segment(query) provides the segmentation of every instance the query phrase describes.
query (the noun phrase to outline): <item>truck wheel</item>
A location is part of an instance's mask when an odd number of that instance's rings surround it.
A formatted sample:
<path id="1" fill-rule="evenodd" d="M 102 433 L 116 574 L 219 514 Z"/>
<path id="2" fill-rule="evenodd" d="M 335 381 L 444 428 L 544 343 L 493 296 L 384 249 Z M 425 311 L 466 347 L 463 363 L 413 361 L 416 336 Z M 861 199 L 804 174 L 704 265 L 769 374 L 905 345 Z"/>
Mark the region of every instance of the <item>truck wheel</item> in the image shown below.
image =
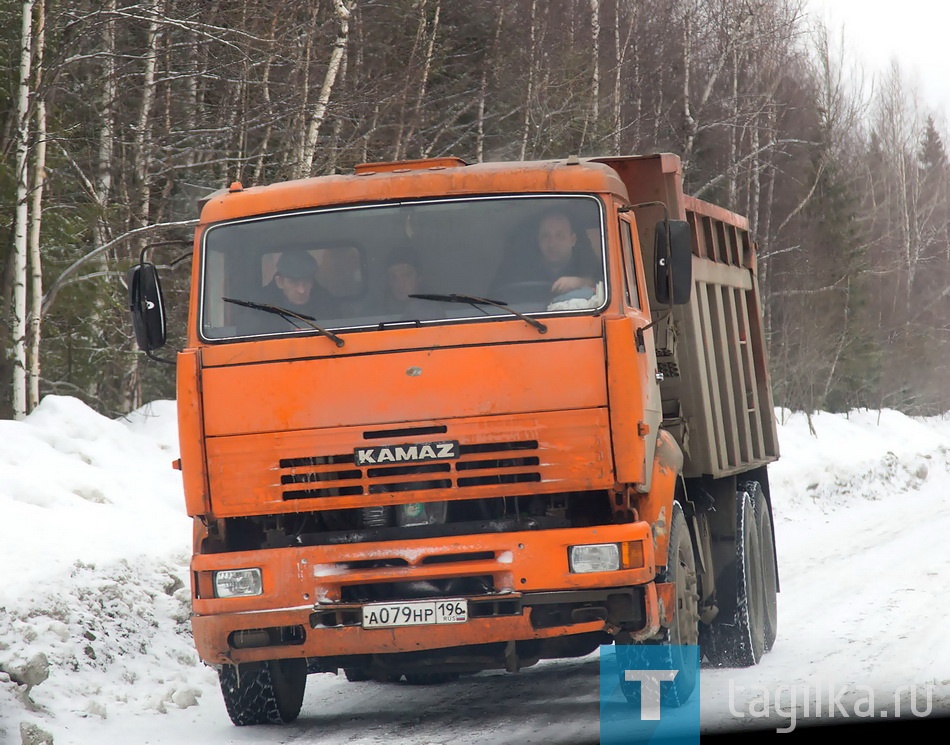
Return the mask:
<path id="1" fill-rule="evenodd" d="M 774 546 L 773 529 L 768 504 L 759 482 L 753 481 L 743 485 L 741 489 L 752 496 L 756 528 L 759 542 L 763 591 L 764 631 L 764 651 L 772 650 L 777 634 L 777 569 Z"/>
<path id="2" fill-rule="evenodd" d="M 734 570 L 734 611 L 732 615 L 721 613 L 704 632 L 704 654 L 714 666 L 749 667 L 758 664 L 766 649 L 766 608 L 761 547 L 752 496 L 742 487 L 737 493 L 737 514 Z"/>
<path id="3" fill-rule="evenodd" d="M 738 512 L 736 565 L 738 571 L 737 586 L 736 635 L 736 660 L 739 667 L 747 667 L 757 665 L 765 651 L 765 598 L 761 548 L 751 494 L 743 490 L 740 499 L 741 507 Z"/>
<path id="4" fill-rule="evenodd" d="M 301 708 L 307 677 L 307 664 L 305 659 L 270 660 L 257 666 L 240 666 L 224 665 L 219 671 L 219 681 L 228 714 L 234 724 L 240 726 L 267 724 L 285 724 L 294 721 L 298 716 Z"/>
<path id="5" fill-rule="evenodd" d="M 672 626 L 662 630 L 661 638 L 643 643 L 617 646 L 617 654 L 621 690 L 629 703 L 639 705 L 641 683 L 625 681 L 624 669 L 646 669 L 644 658 L 646 649 L 664 648 L 669 668 L 681 671 L 671 684 L 661 686 L 661 703 L 665 706 L 679 707 L 687 701 L 695 688 L 698 672 L 692 659 L 684 661 L 682 645 L 698 645 L 699 622 L 696 564 L 692 541 L 680 503 L 674 501 L 670 523 L 670 535 L 666 568 L 657 575 L 657 582 L 672 582 L 675 587 L 675 608 Z"/>
<path id="6" fill-rule="evenodd" d="M 370 673 L 366 668 L 358 667 L 348 667 L 343 669 L 345 677 L 348 682 L 362 682 L 370 680 L 372 677 Z"/>

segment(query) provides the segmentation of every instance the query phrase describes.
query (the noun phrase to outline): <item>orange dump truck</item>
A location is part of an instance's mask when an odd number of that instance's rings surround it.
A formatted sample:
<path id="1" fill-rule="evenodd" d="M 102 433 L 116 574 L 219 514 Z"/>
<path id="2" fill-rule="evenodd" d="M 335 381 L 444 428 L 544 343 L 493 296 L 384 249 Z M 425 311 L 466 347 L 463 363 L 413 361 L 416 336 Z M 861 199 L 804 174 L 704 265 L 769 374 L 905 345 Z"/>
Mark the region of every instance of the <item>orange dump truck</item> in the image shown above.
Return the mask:
<path id="1" fill-rule="evenodd" d="M 354 172 L 244 189 L 238 182 L 204 201 L 195 242 L 187 346 L 177 357 L 181 467 L 188 513 L 194 517 L 193 632 L 200 658 L 219 669 L 223 698 L 236 725 L 292 721 L 299 712 L 308 673 L 345 671 L 347 678 L 433 683 L 489 667 L 515 671 L 545 658 L 585 656 L 602 644 L 697 644 L 714 665 L 754 665 L 775 640 L 777 576 L 767 466 L 778 454 L 753 245 L 745 218 L 683 194 L 679 158 L 662 155 L 471 164 L 452 158 L 360 165 Z M 143 262 L 130 271 L 131 307 L 138 343 L 150 354 L 164 343 L 164 312 L 155 266 Z"/>

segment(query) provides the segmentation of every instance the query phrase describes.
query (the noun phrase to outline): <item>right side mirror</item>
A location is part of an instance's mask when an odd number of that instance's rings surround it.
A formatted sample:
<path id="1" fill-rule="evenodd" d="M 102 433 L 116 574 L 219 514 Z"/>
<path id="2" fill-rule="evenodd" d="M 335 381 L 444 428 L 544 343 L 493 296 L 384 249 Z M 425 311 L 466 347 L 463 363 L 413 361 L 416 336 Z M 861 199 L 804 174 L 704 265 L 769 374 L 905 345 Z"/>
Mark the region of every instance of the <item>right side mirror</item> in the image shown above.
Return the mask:
<path id="1" fill-rule="evenodd" d="M 139 348 L 148 353 L 160 348 L 166 344 L 166 324 L 163 303 L 163 297 L 157 269 L 153 264 L 143 262 L 132 267 L 129 272 L 128 281 L 131 314 L 136 341 Z"/>
<path id="2" fill-rule="evenodd" d="M 658 303 L 666 305 L 681 305 L 689 302 L 692 288 L 692 243 L 689 222 L 678 220 L 663 220 L 657 223 L 655 230 L 655 293 Z"/>

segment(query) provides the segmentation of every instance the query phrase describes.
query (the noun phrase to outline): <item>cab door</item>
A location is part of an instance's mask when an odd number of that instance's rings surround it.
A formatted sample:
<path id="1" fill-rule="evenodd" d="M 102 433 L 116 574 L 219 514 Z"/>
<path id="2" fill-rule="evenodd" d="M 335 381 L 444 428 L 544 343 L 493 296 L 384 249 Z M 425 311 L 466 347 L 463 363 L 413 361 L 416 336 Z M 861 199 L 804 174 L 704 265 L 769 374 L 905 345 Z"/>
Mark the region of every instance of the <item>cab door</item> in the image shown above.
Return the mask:
<path id="1" fill-rule="evenodd" d="M 649 491 L 658 429 L 662 420 L 662 411 L 653 329 L 648 327 L 651 322 L 642 265 L 636 258 L 642 256 L 637 231 L 627 213 L 621 213 L 617 216 L 624 277 L 623 312 L 627 319 L 625 333 L 632 335 L 632 353 L 635 368 L 633 386 L 641 400 L 639 419 L 636 423 L 636 431 L 643 458 L 642 468 L 636 468 L 641 477 L 635 480 L 638 490 Z"/>

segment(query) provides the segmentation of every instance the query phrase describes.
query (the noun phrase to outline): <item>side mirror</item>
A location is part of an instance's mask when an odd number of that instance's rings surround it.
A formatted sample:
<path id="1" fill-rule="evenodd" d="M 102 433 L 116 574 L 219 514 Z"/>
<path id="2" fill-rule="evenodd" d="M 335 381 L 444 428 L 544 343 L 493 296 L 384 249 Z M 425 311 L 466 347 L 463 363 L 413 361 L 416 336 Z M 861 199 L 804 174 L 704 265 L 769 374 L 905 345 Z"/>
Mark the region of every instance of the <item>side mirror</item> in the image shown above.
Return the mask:
<path id="1" fill-rule="evenodd" d="M 129 272 L 128 281 L 131 314 L 136 341 L 139 348 L 148 353 L 160 348 L 166 344 L 166 324 L 162 292 L 157 270 L 153 264 L 143 262 L 132 267 Z"/>
<path id="2" fill-rule="evenodd" d="M 655 293 L 658 303 L 668 305 L 681 305 L 689 302 L 692 288 L 692 242 L 689 222 L 677 220 L 663 220 L 657 223 L 655 231 Z"/>

